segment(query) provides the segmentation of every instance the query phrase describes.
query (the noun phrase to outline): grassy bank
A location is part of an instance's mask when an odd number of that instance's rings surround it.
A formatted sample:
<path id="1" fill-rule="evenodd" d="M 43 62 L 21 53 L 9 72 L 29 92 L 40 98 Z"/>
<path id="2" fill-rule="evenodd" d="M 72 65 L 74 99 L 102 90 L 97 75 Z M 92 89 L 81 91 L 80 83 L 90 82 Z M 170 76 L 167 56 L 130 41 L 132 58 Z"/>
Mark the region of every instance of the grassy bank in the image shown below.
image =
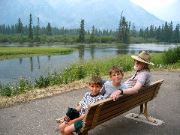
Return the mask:
<path id="1" fill-rule="evenodd" d="M 108 75 L 107 74 L 109 69 L 114 65 L 116 65 L 120 67 L 125 71 L 123 72 L 131 71 L 133 67 L 133 59 L 129 56 L 131 55 L 119 55 L 119 56 L 108 58 L 99 59 L 91 61 L 87 61 L 82 63 L 74 64 L 69 67 L 65 69 L 63 73 L 57 73 L 51 74 L 45 77 L 46 76 L 41 76 L 41 77 L 35 80 L 35 84 L 25 79 L 20 79 L 18 83 L 14 86 L 10 85 L 0 85 L 0 95 L 3 96 L 7 96 L 9 97 L 20 94 L 25 93 L 30 90 L 32 90 L 38 88 L 45 88 L 51 86 L 70 83 L 74 81 L 83 79 L 93 74 L 98 74 L 102 76 Z M 156 69 L 160 70 L 165 69 L 179 69 L 180 67 L 180 47 L 176 47 L 178 48 L 172 49 L 164 53 L 156 53 L 152 54 L 152 61 L 155 65 L 156 66 L 151 66 L 151 69 L 156 70 Z"/>
<path id="2" fill-rule="evenodd" d="M 0 59 L 3 59 L 13 57 L 13 58 L 16 57 L 24 56 L 29 55 L 27 56 L 36 55 L 40 55 L 55 54 L 64 54 L 69 53 L 73 51 L 73 49 L 69 48 L 51 48 L 45 47 L 47 48 L 41 47 L 7 47 L 9 48 L 5 47 L 0 47 Z"/>

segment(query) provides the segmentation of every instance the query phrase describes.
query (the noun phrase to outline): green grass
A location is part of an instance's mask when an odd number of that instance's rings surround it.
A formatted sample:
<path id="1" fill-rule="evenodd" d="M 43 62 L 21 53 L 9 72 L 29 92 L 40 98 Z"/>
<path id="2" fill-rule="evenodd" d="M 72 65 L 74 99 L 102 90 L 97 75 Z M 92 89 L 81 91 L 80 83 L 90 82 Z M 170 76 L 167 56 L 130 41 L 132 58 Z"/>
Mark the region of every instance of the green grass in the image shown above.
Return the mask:
<path id="1" fill-rule="evenodd" d="M 73 50 L 69 48 L 49 48 L 33 47 L 7 47 L 9 48 L 5 47 L 0 47 L 0 56 L 5 55 L 13 55 L 26 54 L 24 55 L 29 54 L 48 54 L 59 53 L 63 53 L 70 52 Z"/>
<path id="2" fill-rule="evenodd" d="M 157 43 L 158 41 L 154 38 L 148 38 L 146 39 L 142 37 L 132 37 L 131 35 L 130 39 L 130 43 Z"/>
<path id="3" fill-rule="evenodd" d="M 63 84 L 67 84 L 76 80 L 79 80 L 90 76 L 93 74 L 97 74 L 103 76 L 108 75 L 108 70 L 114 65 L 116 65 L 122 68 L 124 72 L 133 70 L 133 59 L 129 56 L 131 55 L 117 55 L 119 56 L 108 58 L 99 59 L 87 61 L 80 63 L 74 64 L 64 70 L 64 72 L 60 73 L 56 73 L 50 74 L 47 76 L 42 76 L 36 79 L 34 83 L 24 79 L 22 79 L 16 84 L 17 85 L 12 87 L 10 84 L 6 85 L 0 85 L 0 95 L 3 96 L 11 96 L 26 92 L 27 90 L 31 90 L 35 88 L 44 88 L 49 86 Z M 152 56 L 152 62 L 156 65 L 149 67 L 152 69 L 156 69 L 160 70 L 165 69 L 179 69 L 180 67 L 180 61 L 178 60 L 174 63 L 164 63 L 164 56 L 167 52 L 163 53 L 155 53 L 151 54 Z"/>
<path id="4" fill-rule="evenodd" d="M 25 56 L 28 55 L 26 56 L 36 55 L 40 55 L 55 54 L 64 54 L 69 53 L 73 51 L 73 49 L 69 48 L 51 48 L 45 47 L 47 48 L 41 47 L 0 47 L 0 59 L 4 59 L 13 57 L 13 58 L 21 56 Z"/>

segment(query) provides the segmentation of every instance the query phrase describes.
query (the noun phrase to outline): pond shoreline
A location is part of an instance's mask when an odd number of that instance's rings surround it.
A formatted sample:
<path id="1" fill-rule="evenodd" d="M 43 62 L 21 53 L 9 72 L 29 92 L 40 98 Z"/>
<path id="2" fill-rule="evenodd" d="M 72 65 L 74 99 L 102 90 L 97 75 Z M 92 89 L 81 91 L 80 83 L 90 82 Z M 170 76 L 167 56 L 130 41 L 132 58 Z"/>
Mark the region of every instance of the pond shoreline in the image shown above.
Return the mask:
<path id="1" fill-rule="evenodd" d="M 52 86 L 46 87 L 48 88 L 37 89 L 30 91 L 29 91 L 26 93 L 11 97 L 6 97 L 0 96 L 0 109 L 4 108 L 9 107 L 23 103 L 29 102 L 34 100 L 46 98 L 54 96 L 67 92 L 75 90 L 79 90 L 85 88 L 86 86 L 86 82 L 88 78 L 73 82 L 72 83 L 59 85 Z M 180 68 L 178 69 L 157 69 L 151 72 L 159 72 L 157 71 L 166 72 L 180 72 Z M 124 79 L 125 79 L 129 78 L 132 74 L 134 72 L 130 71 L 129 72 L 125 72 L 125 74 Z M 103 79 L 108 79 L 108 76 L 104 76 Z"/>
<path id="2" fill-rule="evenodd" d="M 70 48 L 58 47 L 60 48 L 44 47 L 0 47 L 0 60 L 8 59 L 13 58 L 29 57 L 43 55 L 49 55 L 66 54 L 70 53 L 75 49 Z"/>

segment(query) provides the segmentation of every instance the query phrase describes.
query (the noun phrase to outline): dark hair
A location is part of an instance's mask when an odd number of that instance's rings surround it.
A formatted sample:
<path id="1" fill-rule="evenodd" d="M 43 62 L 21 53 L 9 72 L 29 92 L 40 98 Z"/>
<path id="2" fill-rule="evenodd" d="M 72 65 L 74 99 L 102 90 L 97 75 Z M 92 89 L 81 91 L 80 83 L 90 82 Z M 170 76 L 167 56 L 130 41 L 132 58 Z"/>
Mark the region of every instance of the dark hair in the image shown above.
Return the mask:
<path id="1" fill-rule="evenodd" d="M 150 71 L 149 65 L 145 63 L 144 66 L 144 68 L 142 69 Z"/>
<path id="2" fill-rule="evenodd" d="M 88 83 L 90 85 L 95 84 L 101 86 L 103 85 L 103 82 L 100 76 L 96 75 L 92 75 L 91 78 Z"/>
<path id="3" fill-rule="evenodd" d="M 109 70 L 109 74 L 111 77 L 112 73 L 121 73 L 122 77 L 123 75 L 124 77 L 123 70 L 117 66 L 111 66 L 113 67 Z"/>

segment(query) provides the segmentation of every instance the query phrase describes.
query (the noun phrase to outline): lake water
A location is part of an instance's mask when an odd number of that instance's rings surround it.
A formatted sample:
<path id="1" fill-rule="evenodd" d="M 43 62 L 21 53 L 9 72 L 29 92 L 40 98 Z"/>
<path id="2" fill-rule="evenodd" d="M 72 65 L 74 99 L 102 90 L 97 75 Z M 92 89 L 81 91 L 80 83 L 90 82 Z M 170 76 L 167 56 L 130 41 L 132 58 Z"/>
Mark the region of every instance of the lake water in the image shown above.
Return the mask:
<path id="1" fill-rule="evenodd" d="M 86 47 L 84 45 L 74 46 L 73 47 L 77 48 L 77 50 L 69 54 L 63 55 L 40 56 L 27 57 L 23 58 L 18 58 L 5 60 L 1 60 L 0 63 L 0 82 L 3 83 L 15 82 L 20 78 L 25 78 L 31 80 L 33 80 L 41 75 L 47 75 L 48 73 L 59 72 L 63 71 L 64 69 L 73 63 L 75 63 L 79 62 L 83 60 L 94 59 L 106 57 L 111 57 L 120 54 L 137 54 L 138 52 L 142 50 L 146 50 L 152 52 L 161 52 L 168 49 L 168 48 L 172 48 L 176 46 L 177 45 L 171 44 L 132 44 L 124 46 L 119 46 L 107 47 L 109 46 L 101 47 L 97 47 L 93 45 Z"/>

